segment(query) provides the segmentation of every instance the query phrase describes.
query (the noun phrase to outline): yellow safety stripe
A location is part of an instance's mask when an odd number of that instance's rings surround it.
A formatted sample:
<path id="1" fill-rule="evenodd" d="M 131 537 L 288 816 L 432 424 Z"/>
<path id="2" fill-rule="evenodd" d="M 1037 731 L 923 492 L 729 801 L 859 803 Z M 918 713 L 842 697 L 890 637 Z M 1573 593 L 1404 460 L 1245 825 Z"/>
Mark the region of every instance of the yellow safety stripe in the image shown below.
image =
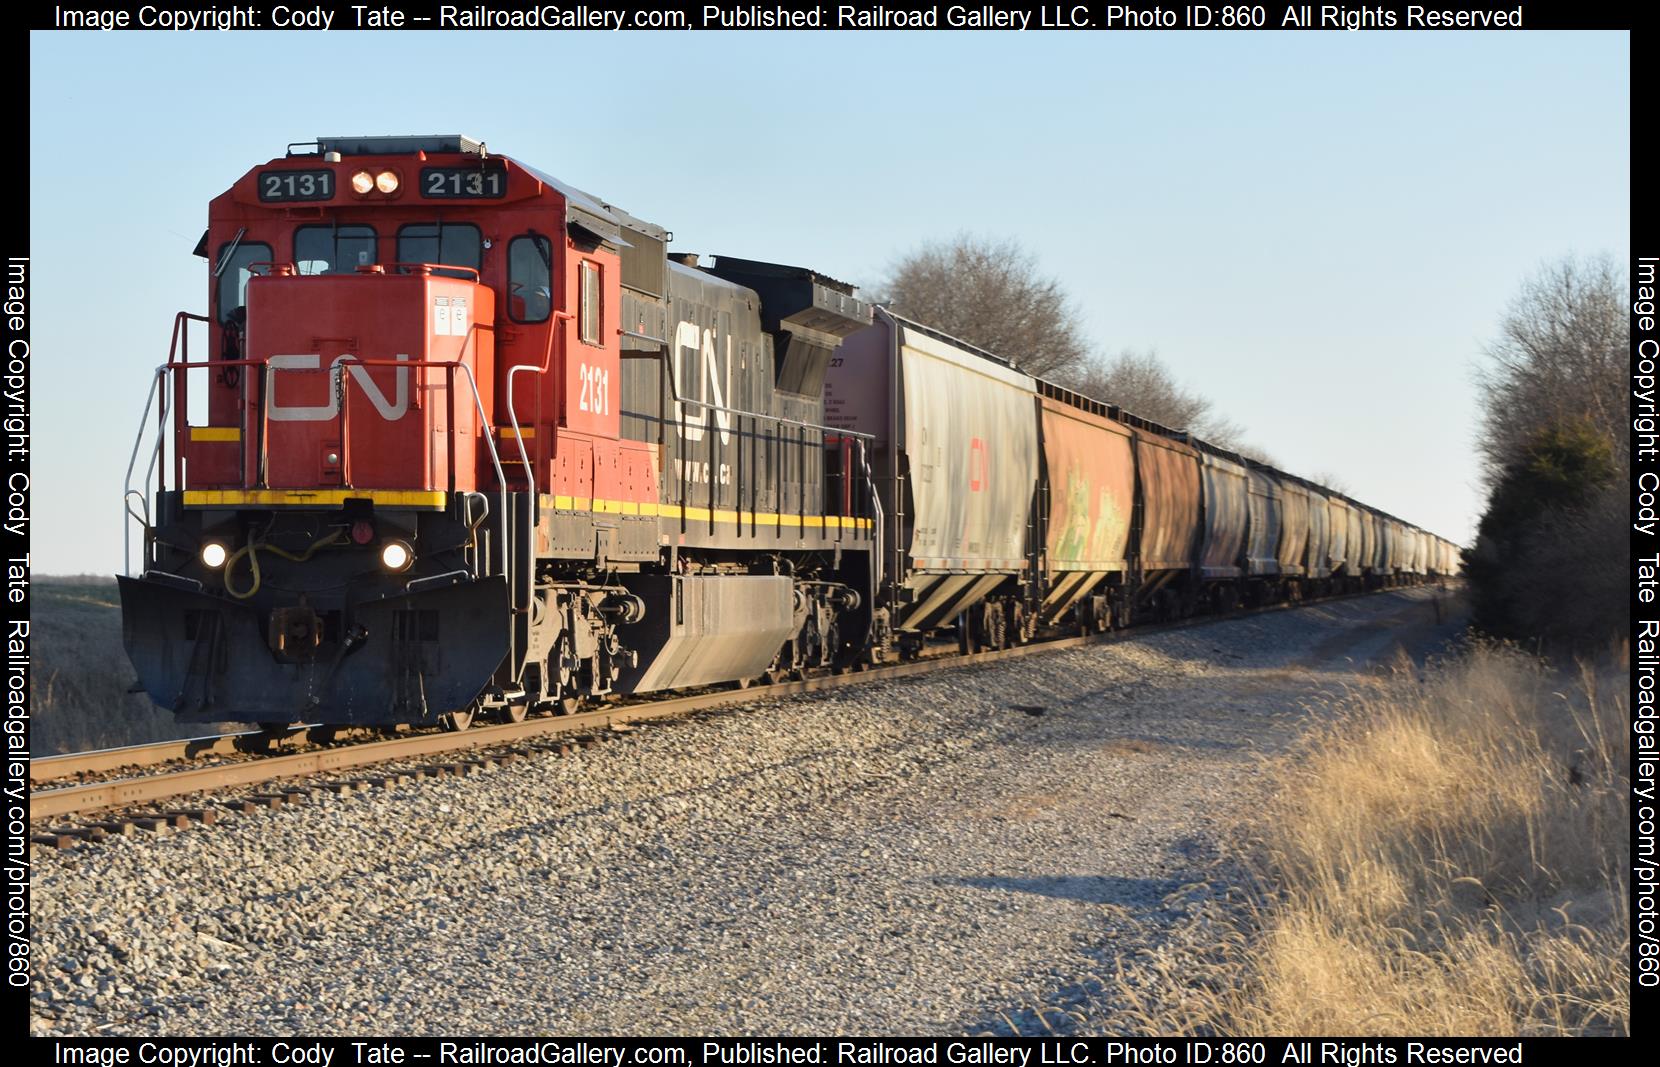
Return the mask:
<path id="1" fill-rule="evenodd" d="M 529 439 L 536 437 L 536 428 L 532 426 L 521 427 L 517 432 L 512 426 L 496 427 L 499 437 L 510 439 L 514 438 Z"/>
<path id="2" fill-rule="evenodd" d="M 543 496 L 544 505 L 559 511 L 565 511 L 648 516 L 676 519 L 683 517 L 687 520 L 708 523 L 711 519 L 710 509 L 697 506 L 682 507 L 678 505 L 582 498 L 565 495 Z M 835 528 L 869 530 L 873 520 L 853 517 L 782 514 L 759 512 L 753 513 L 717 508 L 712 515 L 716 523 L 747 524 L 752 522 L 758 526 L 803 526 L 814 529 Z"/>
<path id="3" fill-rule="evenodd" d="M 241 430 L 237 427 L 205 426 L 206 427 L 190 426 L 189 431 L 190 441 L 223 442 L 238 442 L 241 438 Z"/>
<path id="4" fill-rule="evenodd" d="M 184 492 L 184 506 L 189 507 L 226 507 L 335 506 L 344 504 L 348 499 L 368 499 L 378 506 L 441 510 L 446 506 L 447 493 L 440 491 L 344 489 L 312 490 L 281 489 L 258 489 L 254 490 L 199 490 Z"/>
<path id="5" fill-rule="evenodd" d="M 311 490 L 283 489 L 199 490 L 184 492 L 185 507 L 232 507 L 339 506 L 349 499 L 368 499 L 378 506 L 442 510 L 447 503 L 445 491 L 345 489 Z M 679 519 L 708 523 L 711 519 L 710 509 L 703 507 L 574 497 L 559 495 L 543 498 L 545 507 L 550 500 L 554 510 Z M 836 516 L 799 515 L 714 509 L 714 522 L 731 524 L 748 523 L 766 527 L 867 530 L 873 526 L 870 519 Z"/>

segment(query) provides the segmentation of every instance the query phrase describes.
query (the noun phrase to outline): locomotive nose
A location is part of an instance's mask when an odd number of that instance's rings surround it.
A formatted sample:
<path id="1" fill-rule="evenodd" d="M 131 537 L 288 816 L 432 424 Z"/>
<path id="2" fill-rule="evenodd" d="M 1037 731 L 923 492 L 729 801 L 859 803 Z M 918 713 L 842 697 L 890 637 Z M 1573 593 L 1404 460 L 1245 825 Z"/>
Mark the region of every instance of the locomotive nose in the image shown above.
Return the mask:
<path id="1" fill-rule="evenodd" d="M 490 680 L 507 653 L 508 592 L 504 578 L 454 579 L 393 595 L 343 602 L 338 611 L 316 603 L 288 604 L 265 611 L 203 591 L 194 581 L 152 572 L 142 578 L 117 576 L 122 599 L 124 644 L 142 685 L 157 705 L 172 709 L 181 721 L 294 722 L 298 717 L 339 724 L 433 723 L 443 714 L 469 705 Z"/>

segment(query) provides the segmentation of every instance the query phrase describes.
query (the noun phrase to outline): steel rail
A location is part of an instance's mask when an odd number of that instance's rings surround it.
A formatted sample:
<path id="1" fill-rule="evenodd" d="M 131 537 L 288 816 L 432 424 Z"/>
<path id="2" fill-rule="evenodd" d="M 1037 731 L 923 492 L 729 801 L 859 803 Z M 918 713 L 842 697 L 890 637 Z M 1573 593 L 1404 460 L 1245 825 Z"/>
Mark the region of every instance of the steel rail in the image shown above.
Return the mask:
<path id="1" fill-rule="evenodd" d="M 116 780 L 30 791 L 30 819 L 34 820 L 123 805 L 133 805 L 217 789 L 249 785 L 424 756 L 509 745 L 526 740 L 599 730 L 623 724 L 684 715 L 695 711 L 841 688 L 873 681 L 898 679 L 944 669 L 964 668 L 1172 631 L 1229 622 L 1264 614 L 1373 595 L 1374 591 L 1340 595 L 1094 634 L 1039 641 L 1002 650 L 942 656 L 781 683 L 625 705 L 608 706 L 577 714 L 480 727 L 457 733 L 429 733 L 296 754 L 268 756 L 247 761 Z M 59 778 L 92 770 L 134 765 L 134 756 L 199 745 L 191 755 L 236 751 L 236 739 L 258 735 L 236 734 L 45 759 Z"/>
<path id="2" fill-rule="evenodd" d="M 259 755 L 241 744 L 246 739 L 268 744 L 270 737 L 260 731 L 241 731 L 220 735 L 213 735 L 146 744 L 30 758 L 29 778 L 32 784 L 127 768 L 145 767 L 178 760 L 233 754 Z"/>

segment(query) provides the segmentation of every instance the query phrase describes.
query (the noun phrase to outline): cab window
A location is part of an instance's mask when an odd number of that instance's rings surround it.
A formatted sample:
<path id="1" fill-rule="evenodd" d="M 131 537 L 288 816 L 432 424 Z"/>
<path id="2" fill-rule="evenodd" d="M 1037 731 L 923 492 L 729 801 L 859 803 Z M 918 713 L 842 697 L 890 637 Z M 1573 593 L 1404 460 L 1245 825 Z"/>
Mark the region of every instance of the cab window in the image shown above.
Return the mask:
<path id="1" fill-rule="evenodd" d="M 244 241 L 233 245 L 229 243 L 222 247 L 218 261 L 217 296 L 218 318 L 221 323 L 228 322 L 236 311 L 245 305 L 247 283 L 252 274 L 251 264 L 272 262 L 271 246 L 261 243 Z"/>
<path id="2" fill-rule="evenodd" d="M 551 244 L 546 236 L 531 234 L 514 238 L 509 244 L 509 314 L 515 321 L 529 323 L 546 321 L 551 313 Z"/>
<path id="3" fill-rule="evenodd" d="M 444 264 L 448 266 L 479 268 L 481 264 L 481 237 L 479 227 L 466 224 L 418 223 L 405 226 L 398 233 L 397 261 L 406 264 Z M 440 275 L 471 279 L 474 275 L 469 271 L 440 269 L 433 272 Z"/>
<path id="4" fill-rule="evenodd" d="M 367 225 L 305 226 L 296 231 L 294 242 L 294 257 L 298 273 L 302 275 L 343 274 L 353 273 L 357 267 L 377 263 L 375 230 Z"/>
<path id="5" fill-rule="evenodd" d="M 580 338 L 582 342 L 593 345 L 599 345 L 601 332 L 601 273 L 599 265 L 583 260 L 580 265 Z"/>

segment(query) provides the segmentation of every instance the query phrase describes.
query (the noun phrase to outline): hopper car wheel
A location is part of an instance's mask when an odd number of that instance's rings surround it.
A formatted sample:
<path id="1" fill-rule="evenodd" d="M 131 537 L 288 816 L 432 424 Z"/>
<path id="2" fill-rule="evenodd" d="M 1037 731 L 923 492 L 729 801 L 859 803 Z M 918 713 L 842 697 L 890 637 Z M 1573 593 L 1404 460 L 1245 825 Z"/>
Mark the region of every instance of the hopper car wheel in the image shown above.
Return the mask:
<path id="1" fill-rule="evenodd" d="M 1010 621 L 1011 645 L 1026 645 L 1032 638 L 1034 629 L 1026 613 L 1024 604 L 1016 601 L 1012 606 L 1010 614 Z"/>
<path id="2" fill-rule="evenodd" d="M 473 705 L 466 708 L 448 713 L 440 717 L 439 724 L 444 731 L 451 732 L 462 732 L 471 726 L 477 710 L 477 706 Z"/>
<path id="3" fill-rule="evenodd" d="M 308 732 L 308 739 L 311 743 L 323 745 L 331 744 L 337 739 L 340 727 L 332 725 L 322 725 L 311 728 Z"/>
<path id="4" fill-rule="evenodd" d="M 1007 623 L 1002 604 L 995 601 L 989 601 L 984 604 L 980 617 L 980 626 L 982 637 L 981 646 L 990 650 L 1003 650 L 1009 647 L 1009 636 Z"/>
<path id="5" fill-rule="evenodd" d="M 777 684 L 784 680 L 786 672 L 782 668 L 783 650 L 785 646 L 781 646 L 766 670 L 755 679 L 760 685 L 769 686 Z"/>

